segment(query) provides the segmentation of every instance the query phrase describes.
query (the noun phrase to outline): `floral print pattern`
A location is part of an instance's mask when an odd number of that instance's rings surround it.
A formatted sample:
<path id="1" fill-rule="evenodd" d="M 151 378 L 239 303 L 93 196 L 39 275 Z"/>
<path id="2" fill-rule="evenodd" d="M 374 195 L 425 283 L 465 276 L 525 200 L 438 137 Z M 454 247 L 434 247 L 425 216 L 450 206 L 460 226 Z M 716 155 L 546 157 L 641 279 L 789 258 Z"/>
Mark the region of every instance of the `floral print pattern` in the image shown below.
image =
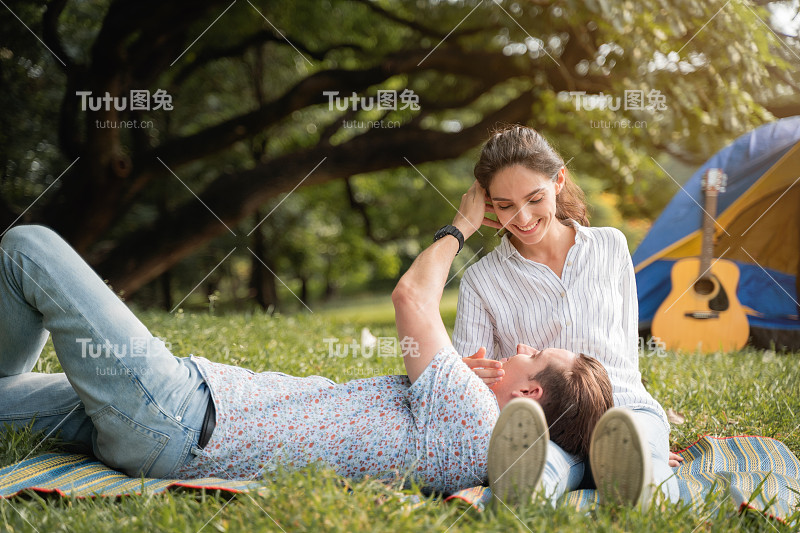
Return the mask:
<path id="1" fill-rule="evenodd" d="M 485 482 L 488 444 L 500 410 L 494 394 L 463 362 L 452 346 L 447 346 L 438 352 L 413 386 L 406 376 L 381 376 L 338 384 L 321 376 L 295 377 L 277 372 L 255 373 L 247 369 L 216 363 L 197 357 L 193 358 L 209 386 L 217 413 L 215 431 L 202 453 L 173 473 L 180 478 L 214 476 L 232 479 L 253 479 L 280 467 L 294 469 L 314 464 L 329 465 L 340 475 L 356 480 L 366 477 L 385 479 L 406 478 L 437 491 L 449 493 Z"/>

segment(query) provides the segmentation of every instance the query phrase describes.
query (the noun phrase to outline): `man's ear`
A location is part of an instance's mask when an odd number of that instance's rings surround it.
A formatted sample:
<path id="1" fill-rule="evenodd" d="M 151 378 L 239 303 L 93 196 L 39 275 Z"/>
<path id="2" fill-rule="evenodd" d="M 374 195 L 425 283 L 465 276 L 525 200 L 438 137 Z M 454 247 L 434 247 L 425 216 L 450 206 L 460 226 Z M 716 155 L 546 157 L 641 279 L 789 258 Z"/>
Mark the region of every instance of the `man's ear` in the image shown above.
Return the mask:
<path id="1" fill-rule="evenodd" d="M 536 381 L 532 381 L 529 386 L 529 393 L 528 397 L 537 401 L 541 399 L 543 395 L 543 389 L 540 383 Z"/>
<path id="2" fill-rule="evenodd" d="M 543 390 L 540 384 L 535 381 L 531 381 L 528 387 L 519 391 L 515 391 L 511 393 L 512 398 L 529 398 L 538 401 L 543 395 Z"/>

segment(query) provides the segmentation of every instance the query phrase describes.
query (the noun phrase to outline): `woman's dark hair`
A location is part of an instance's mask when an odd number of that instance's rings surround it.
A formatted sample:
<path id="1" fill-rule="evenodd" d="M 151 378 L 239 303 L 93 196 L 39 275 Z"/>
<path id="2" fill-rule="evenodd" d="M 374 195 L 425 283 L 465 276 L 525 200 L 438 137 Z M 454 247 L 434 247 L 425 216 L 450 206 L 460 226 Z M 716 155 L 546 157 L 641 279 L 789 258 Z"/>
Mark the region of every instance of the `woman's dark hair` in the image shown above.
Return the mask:
<path id="1" fill-rule="evenodd" d="M 542 408 L 549 426 L 550 439 L 567 452 L 588 457 L 592 433 L 596 424 L 604 413 L 613 406 L 612 385 L 604 367 L 597 359 L 580 354 L 569 369 L 557 364 L 551 364 L 533 377 L 542 385 L 543 394 L 538 401 Z"/>
<path id="2" fill-rule="evenodd" d="M 480 157 L 474 168 L 474 175 L 481 186 L 488 191 L 491 183 L 497 172 L 510 166 L 519 165 L 546 176 L 555 181 L 558 171 L 565 165 L 563 160 L 542 135 L 532 128 L 518 125 L 505 125 L 493 131 L 491 136 L 482 149 Z M 556 197 L 556 218 L 564 223 L 570 218 L 584 226 L 589 226 L 583 190 L 567 175 L 563 188 Z"/>

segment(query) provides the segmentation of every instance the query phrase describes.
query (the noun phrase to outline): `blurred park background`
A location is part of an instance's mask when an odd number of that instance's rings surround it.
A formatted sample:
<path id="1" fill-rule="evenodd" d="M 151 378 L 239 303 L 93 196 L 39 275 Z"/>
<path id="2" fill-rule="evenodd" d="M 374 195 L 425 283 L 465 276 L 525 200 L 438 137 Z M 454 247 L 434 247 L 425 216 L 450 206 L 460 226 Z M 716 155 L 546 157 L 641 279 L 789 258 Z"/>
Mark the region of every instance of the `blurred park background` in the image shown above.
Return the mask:
<path id="1" fill-rule="evenodd" d="M 555 145 L 588 198 L 592 225 L 612 225 L 625 231 L 632 251 L 678 188 L 704 160 L 738 136 L 776 118 L 800 114 L 800 5 L 798 1 L 593 0 L 455 1 L 300 0 L 291 2 L 237 0 L 184 2 L 55 0 L 46 3 L 14 1 L 0 9 L 0 224 L 43 223 L 63 234 L 124 299 L 141 307 L 295 312 L 388 294 L 397 279 L 438 228 L 451 221 L 460 198 L 473 180 L 472 169 L 483 141 L 497 123 L 523 123 L 539 129 Z M 498 237 L 486 227 L 455 260 L 453 277 L 496 245 Z"/>

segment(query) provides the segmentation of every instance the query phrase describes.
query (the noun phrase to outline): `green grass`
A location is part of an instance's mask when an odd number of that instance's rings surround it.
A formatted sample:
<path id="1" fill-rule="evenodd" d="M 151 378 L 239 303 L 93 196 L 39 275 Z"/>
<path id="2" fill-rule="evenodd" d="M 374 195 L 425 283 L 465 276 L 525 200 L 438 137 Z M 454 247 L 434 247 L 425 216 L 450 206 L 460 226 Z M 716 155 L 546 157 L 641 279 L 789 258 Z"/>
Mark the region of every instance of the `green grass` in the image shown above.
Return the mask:
<path id="1" fill-rule="evenodd" d="M 0 503 L 0 530 L 17 531 L 223 531 L 280 530 L 301 530 L 348 531 L 544 531 L 724 531 L 744 529 L 754 531 L 789 531 L 785 526 L 770 523 L 758 516 L 741 516 L 724 504 L 713 518 L 708 517 L 719 501 L 710 499 L 705 510 L 674 507 L 642 513 L 629 509 L 601 509 L 590 516 L 565 507 L 555 509 L 540 502 L 512 510 L 506 508 L 479 513 L 459 504 L 431 500 L 413 511 L 396 495 L 399 489 L 371 481 L 352 484 L 352 492 L 343 489 L 342 480 L 329 471 L 313 472 L 308 469 L 269 480 L 266 494 L 236 497 L 230 501 L 215 493 L 186 493 L 93 500 L 42 497 L 33 494 Z M 404 371 L 401 358 L 329 357 L 326 338 L 338 338 L 343 344 L 359 339 L 363 326 L 378 337 L 395 335 L 389 296 L 299 315 L 271 317 L 256 313 L 232 315 L 139 313 L 154 334 L 167 340 L 176 356 L 201 355 L 212 360 L 249 367 L 256 371 L 277 370 L 297 375 L 322 374 L 341 382 L 378 373 L 399 373 Z M 797 454 L 800 450 L 800 367 L 797 354 L 783 355 L 757 351 L 745 351 L 733 355 L 642 357 L 640 366 L 649 390 L 666 407 L 685 415 L 685 423 L 673 427 L 671 442 L 673 451 L 685 448 L 703 434 L 725 435 L 756 434 L 779 438 Z M 0 465 L 7 465 L 23 457 L 39 443 L 39 436 L 22 431 L 4 437 L 0 445 Z M 39 371 L 60 370 L 49 342 L 39 364 Z M 449 292 L 442 307 L 446 322 L 452 327 L 455 309 L 455 294 Z M 44 443 L 35 453 L 57 448 L 57 443 Z M 420 494 L 412 488 L 407 494 Z"/>
<path id="2" fill-rule="evenodd" d="M 394 312 L 390 293 L 381 295 L 371 295 L 340 301 L 336 301 L 325 304 L 314 309 L 320 311 L 335 322 L 344 324 L 351 323 L 363 324 L 367 326 L 389 324 L 394 325 Z M 455 319 L 458 294 L 458 288 L 445 289 L 442 297 L 440 308 L 444 321 L 452 328 Z"/>

